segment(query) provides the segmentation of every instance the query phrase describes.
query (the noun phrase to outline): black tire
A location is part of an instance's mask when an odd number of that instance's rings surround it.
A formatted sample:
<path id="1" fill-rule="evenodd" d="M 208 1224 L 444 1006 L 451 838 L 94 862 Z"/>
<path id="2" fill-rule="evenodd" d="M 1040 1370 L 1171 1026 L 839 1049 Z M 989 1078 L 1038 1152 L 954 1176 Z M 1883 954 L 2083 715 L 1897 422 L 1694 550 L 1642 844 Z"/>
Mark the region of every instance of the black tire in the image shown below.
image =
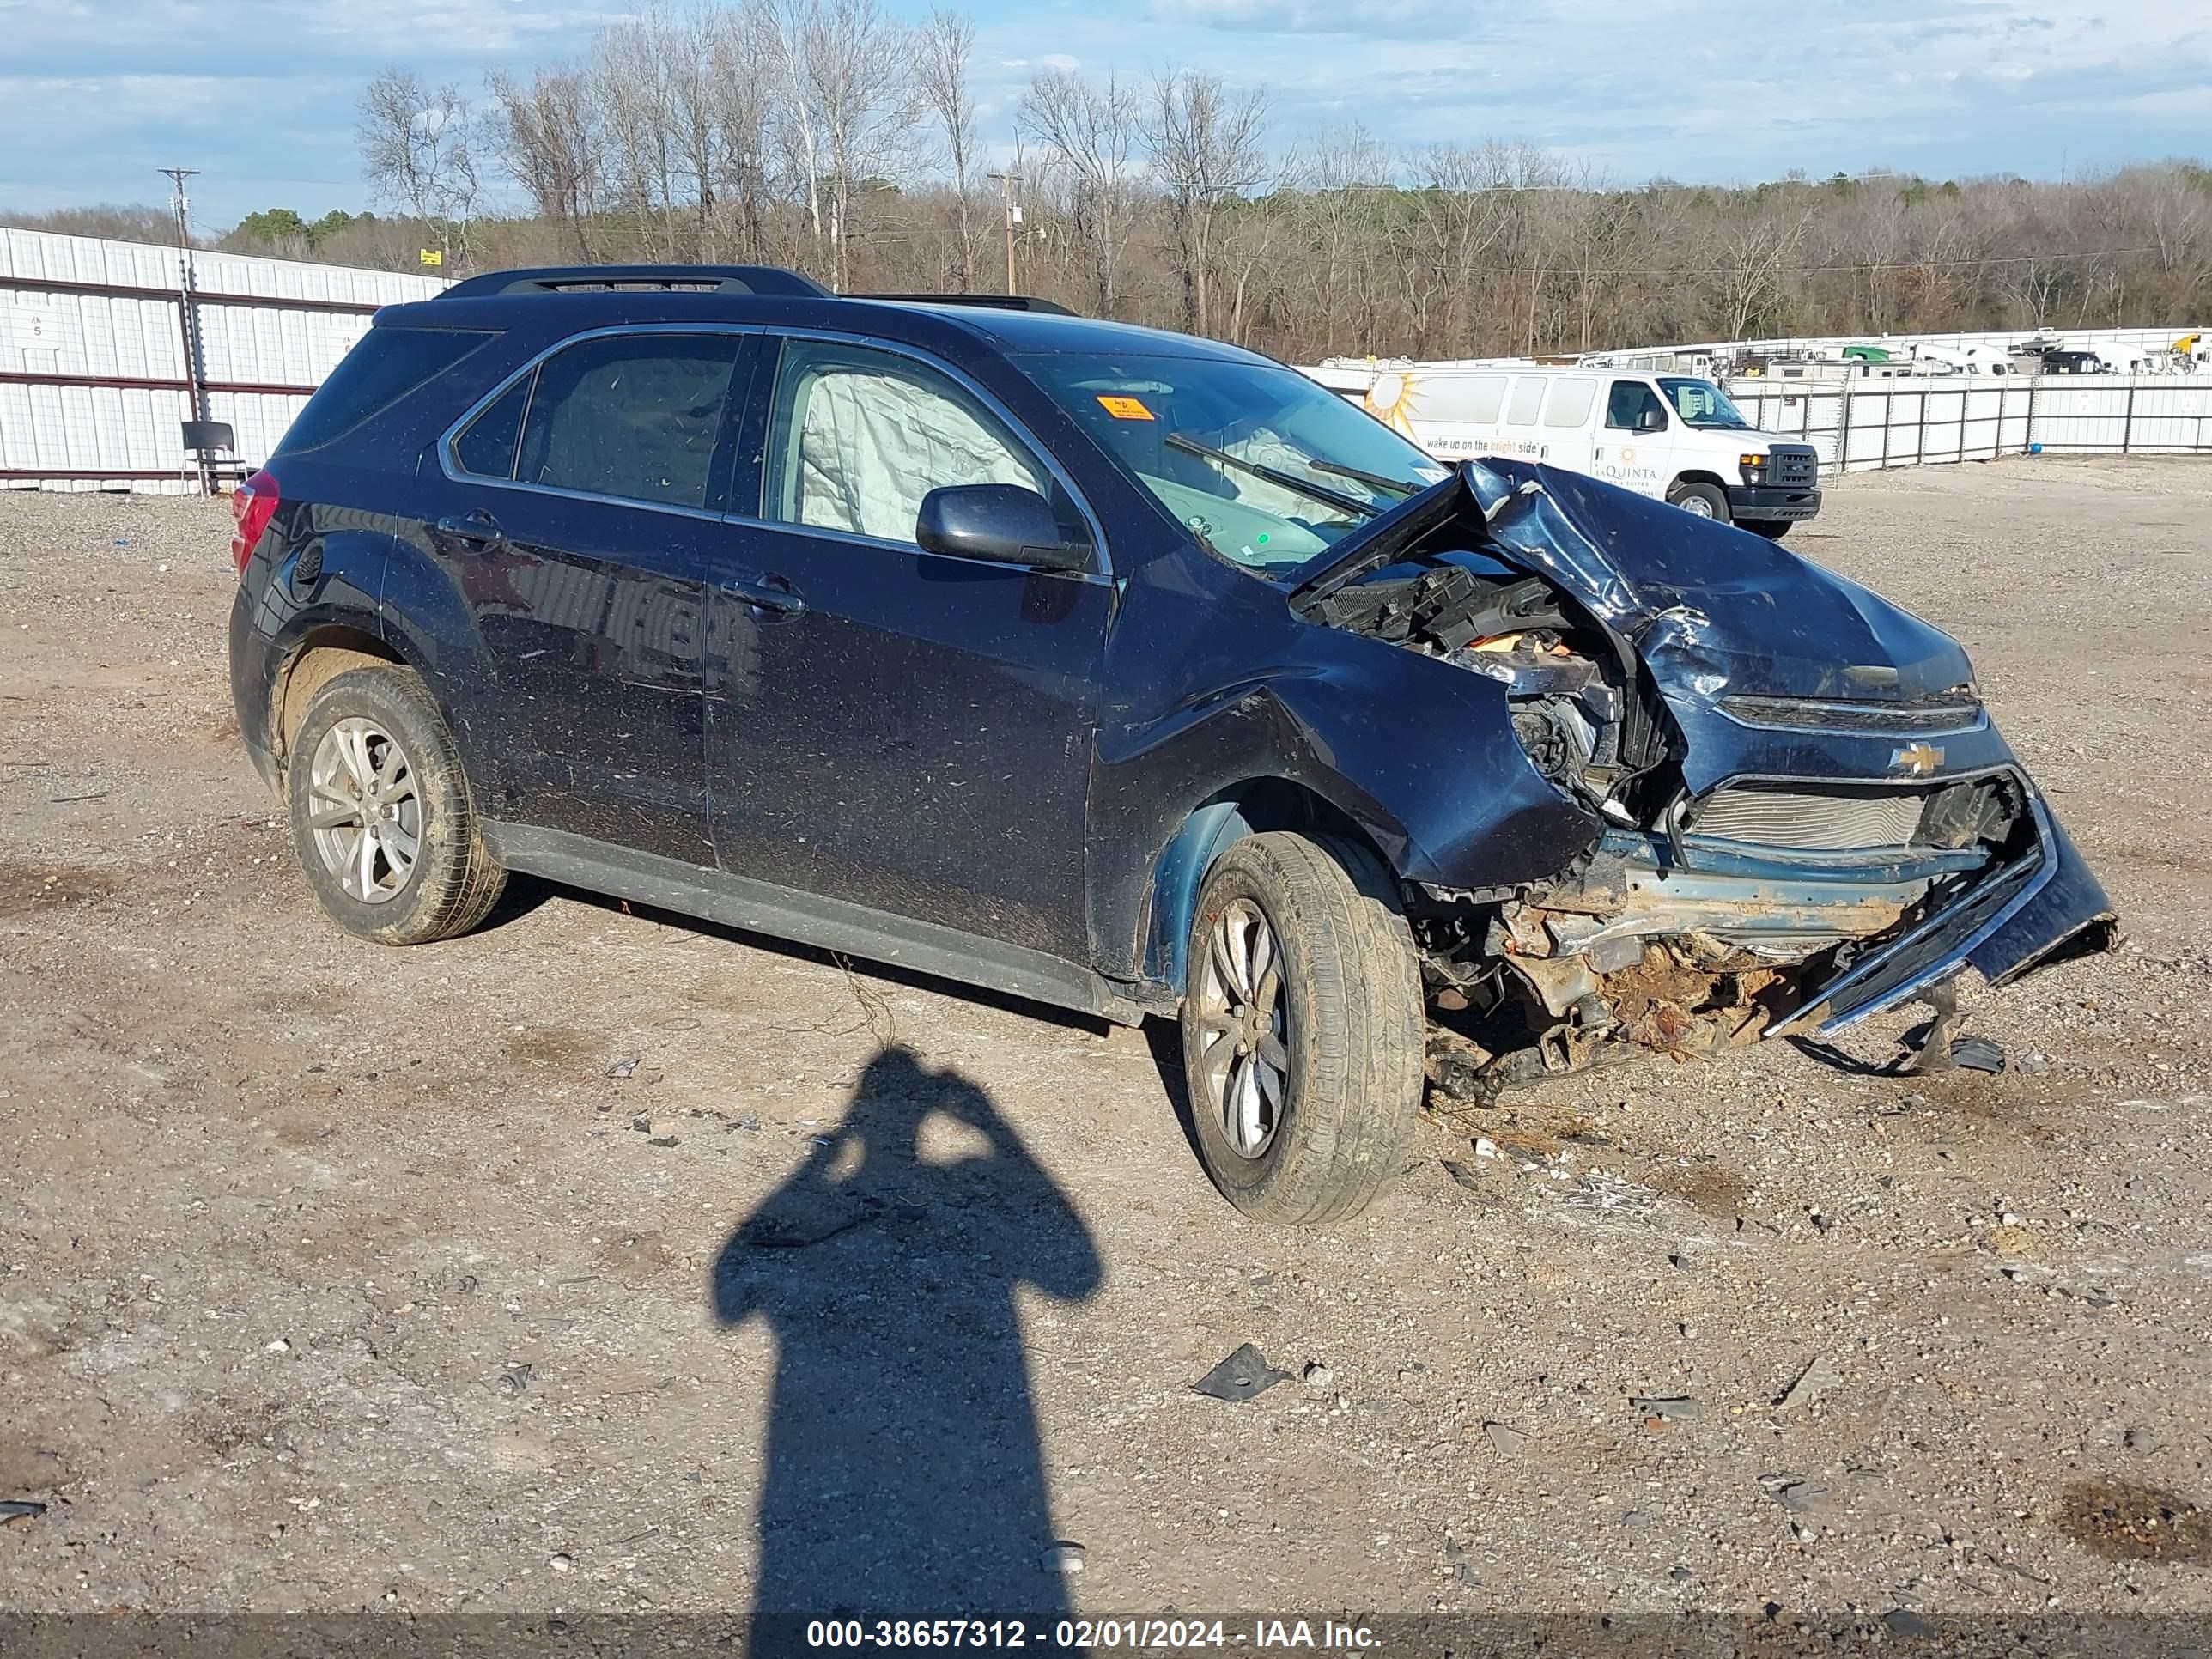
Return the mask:
<path id="1" fill-rule="evenodd" d="M 1314 1224 L 1342 1219 L 1364 1210 L 1399 1166 L 1418 1113 L 1423 1089 L 1425 1017 L 1418 961 L 1391 877 L 1363 848 L 1271 831 L 1233 842 L 1206 874 L 1188 944 L 1183 1031 L 1185 1072 L 1200 1158 L 1217 1188 L 1244 1213 L 1269 1223 Z M 1206 1001 L 1209 957 L 1224 917 L 1246 915 L 1255 908 L 1272 930 L 1279 966 L 1281 1085 L 1269 1136 L 1253 1157 L 1239 1150 L 1206 1058 Z"/>
<path id="2" fill-rule="evenodd" d="M 1792 526 L 1793 520 L 1737 520 L 1737 526 L 1773 541 L 1780 541 Z"/>
<path id="3" fill-rule="evenodd" d="M 357 668 L 334 677 L 315 693 L 289 750 L 287 791 L 296 851 L 325 910 L 350 933 L 388 945 L 419 945 L 464 933 L 481 924 L 502 891 L 507 875 L 483 842 L 471 790 L 451 732 L 421 678 L 410 668 L 392 665 Z M 353 855 L 369 830 L 369 814 L 380 814 L 376 835 L 412 833 L 413 855 L 403 874 L 400 853 L 374 847 L 365 865 Z M 349 755 L 356 736 L 386 796 L 380 803 L 349 786 L 360 769 Z M 348 890 L 349 879 L 361 886 L 366 871 L 368 888 L 384 896 L 372 902 Z M 310 809 L 320 802 L 326 825 L 313 823 Z M 329 772 L 319 793 L 318 766 Z"/>
<path id="4" fill-rule="evenodd" d="M 1724 492 L 1717 486 L 1698 483 L 1677 483 L 1668 490 L 1666 499 L 1671 504 L 1723 524 L 1732 523 L 1730 510 Z"/>

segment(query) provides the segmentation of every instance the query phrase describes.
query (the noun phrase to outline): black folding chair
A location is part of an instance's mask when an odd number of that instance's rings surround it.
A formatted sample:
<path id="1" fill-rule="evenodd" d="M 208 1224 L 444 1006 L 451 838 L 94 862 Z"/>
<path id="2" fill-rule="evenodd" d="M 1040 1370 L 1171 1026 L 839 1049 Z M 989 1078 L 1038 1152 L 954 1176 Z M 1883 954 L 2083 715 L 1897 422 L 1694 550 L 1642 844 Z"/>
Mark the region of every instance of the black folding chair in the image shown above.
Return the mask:
<path id="1" fill-rule="evenodd" d="M 245 478 L 252 470 L 236 455 L 234 430 L 231 423 L 212 421 L 188 420 L 181 422 L 186 476 L 196 467 L 204 493 L 219 494 L 220 481 L 226 476 L 234 480 Z"/>

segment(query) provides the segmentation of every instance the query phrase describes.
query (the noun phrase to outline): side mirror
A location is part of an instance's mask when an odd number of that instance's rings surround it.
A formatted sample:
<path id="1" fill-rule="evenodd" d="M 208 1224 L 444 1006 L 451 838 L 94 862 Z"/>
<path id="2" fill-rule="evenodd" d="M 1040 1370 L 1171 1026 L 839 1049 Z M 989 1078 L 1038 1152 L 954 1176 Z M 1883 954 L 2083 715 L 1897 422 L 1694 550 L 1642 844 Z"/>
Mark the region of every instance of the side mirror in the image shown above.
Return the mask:
<path id="1" fill-rule="evenodd" d="M 923 499 L 918 514 L 915 539 L 923 550 L 1046 570 L 1081 570 L 1089 567 L 1092 550 L 1087 538 L 1070 542 L 1045 499 L 1034 490 L 1018 485 L 988 483 L 933 489 Z"/>
<path id="2" fill-rule="evenodd" d="M 1668 417 L 1663 409 L 1646 406 L 1638 415 L 1636 429 L 1640 432 L 1656 432 L 1668 429 Z"/>

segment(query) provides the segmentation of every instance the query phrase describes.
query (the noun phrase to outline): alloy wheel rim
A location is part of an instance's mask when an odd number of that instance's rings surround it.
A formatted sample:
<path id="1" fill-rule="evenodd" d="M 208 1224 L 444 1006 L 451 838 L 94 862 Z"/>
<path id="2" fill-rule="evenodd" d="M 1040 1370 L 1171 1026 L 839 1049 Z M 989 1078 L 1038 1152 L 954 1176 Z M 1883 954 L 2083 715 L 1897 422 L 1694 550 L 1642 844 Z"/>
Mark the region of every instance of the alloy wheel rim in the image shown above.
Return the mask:
<path id="1" fill-rule="evenodd" d="M 1679 504 L 1682 508 L 1694 516 L 1711 518 L 1715 516 L 1709 503 L 1700 495 L 1686 495 Z"/>
<path id="2" fill-rule="evenodd" d="M 319 742 L 310 766 L 309 827 L 318 854 L 349 897 L 368 904 L 386 903 L 410 885 L 419 859 L 422 806 L 410 760 L 396 739 L 370 720 L 353 716 L 337 722 Z"/>
<path id="3" fill-rule="evenodd" d="M 1273 1141 L 1285 1114 L 1288 1086 L 1287 1013 L 1279 944 L 1265 914 L 1249 899 L 1238 898 L 1226 904 L 1208 933 L 1195 1001 L 1200 1054 L 1198 1069 L 1209 1109 L 1232 1150 L 1246 1160 L 1261 1158 Z"/>

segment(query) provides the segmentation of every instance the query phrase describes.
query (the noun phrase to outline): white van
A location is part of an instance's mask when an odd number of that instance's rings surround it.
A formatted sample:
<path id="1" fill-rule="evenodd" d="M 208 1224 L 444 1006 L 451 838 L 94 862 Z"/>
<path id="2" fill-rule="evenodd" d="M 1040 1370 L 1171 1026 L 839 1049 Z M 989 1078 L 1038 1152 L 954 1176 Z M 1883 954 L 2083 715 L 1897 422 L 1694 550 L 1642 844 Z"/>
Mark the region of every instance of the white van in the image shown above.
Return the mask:
<path id="1" fill-rule="evenodd" d="M 1923 374 L 2004 374 L 2019 372 L 2005 348 L 1983 343 L 1947 344 L 1922 342 L 1911 347 L 1911 359 L 1916 370 Z"/>
<path id="2" fill-rule="evenodd" d="M 1713 381 L 1662 373 L 1505 364 L 1386 369 L 1374 375 L 1358 402 L 1442 460 L 1489 455 L 1536 460 L 1580 472 L 1775 538 L 1819 512 L 1818 462 L 1812 446 L 1758 431 Z"/>

